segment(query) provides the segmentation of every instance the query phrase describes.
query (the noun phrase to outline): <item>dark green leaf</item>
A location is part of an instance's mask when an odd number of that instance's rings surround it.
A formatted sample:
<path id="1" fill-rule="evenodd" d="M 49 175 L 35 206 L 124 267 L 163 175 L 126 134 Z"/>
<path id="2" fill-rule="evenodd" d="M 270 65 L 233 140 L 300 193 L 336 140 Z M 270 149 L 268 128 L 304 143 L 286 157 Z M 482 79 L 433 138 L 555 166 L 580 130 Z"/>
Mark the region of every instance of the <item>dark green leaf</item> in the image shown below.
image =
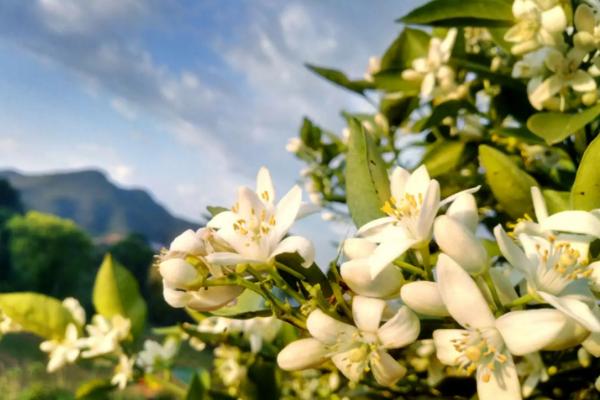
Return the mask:
<path id="1" fill-rule="evenodd" d="M 571 204 L 575 209 L 592 210 L 590 209 L 600 208 L 600 136 L 597 136 L 589 145 L 585 151 L 582 159 L 577 171 L 575 181 L 571 190 Z"/>
<path id="2" fill-rule="evenodd" d="M 349 146 L 347 157 L 346 182 L 347 203 L 354 223 L 359 227 L 374 219 L 384 216 L 381 207 L 390 198 L 389 180 L 386 167 L 379 153 L 376 145 L 357 120 L 349 120 L 350 131 Z"/>
<path id="3" fill-rule="evenodd" d="M 378 89 L 387 92 L 401 92 L 407 96 L 413 96 L 419 93 L 420 87 L 420 82 L 416 81 L 409 81 L 402 78 L 401 70 L 395 69 L 392 69 L 384 71 L 378 73 L 373 76 L 374 82 L 374 86 Z"/>
<path id="4" fill-rule="evenodd" d="M 538 185 L 534 178 L 517 166 L 508 156 L 496 149 L 486 145 L 479 146 L 479 157 L 481 166 L 485 169 L 485 173 L 486 179 L 495 197 L 506 212 L 513 218 L 517 218 L 521 217 L 526 213 L 532 214 L 533 208 L 530 192 L 530 188 Z"/>
<path id="5" fill-rule="evenodd" d="M 545 140 L 548 144 L 552 144 L 560 142 L 584 127 L 595 119 L 600 115 L 600 104 L 577 113 L 544 112 L 535 114 L 528 119 L 527 126 L 532 132 Z"/>
<path id="6" fill-rule="evenodd" d="M 508 26 L 512 25 L 513 18 L 511 5 L 503 0 L 433 0 L 420 7 L 415 9 L 398 21 L 411 24 L 419 24 L 439 26 Z"/>
<path id="7" fill-rule="evenodd" d="M 147 311 L 146 303 L 140 293 L 138 283 L 130 272 L 125 268 L 113 260 L 111 255 L 107 253 L 97 274 L 93 291 L 93 302 L 97 312 L 105 317 L 110 318 L 114 315 L 121 315 L 131 320 L 132 328 L 132 333 L 136 336 L 142 332 L 145 323 Z"/>
<path id="8" fill-rule="evenodd" d="M 460 110 L 466 110 L 470 113 L 477 113 L 477 108 L 469 102 L 465 100 L 450 100 L 436 106 L 433 111 L 430 117 L 429 117 L 421 128 L 423 130 L 428 129 L 432 127 L 438 126 L 446 117 L 456 117 Z"/>
<path id="9" fill-rule="evenodd" d="M 194 374 L 191 381 L 186 394 L 185 400 L 203 400 L 208 398 L 208 390 L 210 386 L 210 376 L 207 372 L 203 370 L 198 374 Z"/>
<path id="10" fill-rule="evenodd" d="M 372 83 L 362 80 L 353 81 L 348 78 L 343 72 L 333 69 L 307 64 L 305 66 L 315 73 L 329 81 L 337 85 L 359 94 L 364 95 L 364 91 L 373 87 Z"/>
<path id="11" fill-rule="evenodd" d="M 322 291 L 324 296 L 327 297 L 332 294 L 331 288 L 328 280 L 326 276 L 314 262 L 309 268 L 305 268 L 302 264 L 303 260 L 297 253 L 284 253 L 276 256 L 276 260 L 290 268 L 299 274 L 305 277 L 304 281 L 312 285 L 320 285 Z M 285 271 L 281 271 L 282 275 L 286 275 Z"/>
<path id="12" fill-rule="evenodd" d="M 62 304 L 59 300 L 45 295 L 31 292 L 18 292 L 10 293 L 0 294 L 0 310 L 22 327 L 24 331 L 30 332 L 47 339 L 63 339 L 68 324 L 75 322 L 71 314 Z"/>
<path id="13" fill-rule="evenodd" d="M 381 60 L 381 71 L 394 70 L 398 69 L 401 70 L 411 67 L 412 62 L 414 59 L 427 56 L 430 38 L 429 34 L 421 30 L 409 28 L 405 28 L 384 54 Z"/>
<path id="14" fill-rule="evenodd" d="M 516 128 L 501 128 L 493 129 L 490 133 L 506 137 L 513 137 L 522 141 L 532 144 L 542 144 L 545 142 L 537 136 L 532 133 L 525 127 L 520 127 Z"/>
<path id="15" fill-rule="evenodd" d="M 570 207 L 570 192 L 557 191 L 546 189 L 541 191 L 542 193 L 549 213 L 552 214 L 562 211 L 568 210 Z"/>
<path id="16" fill-rule="evenodd" d="M 264 304 L 264 300 L 261 296 L 254 292 L 246 289 L 236 300 L 235 304 L 231 306 L 227 306 L 211 312 L 212 315 L 241 319 L 252 318 L 258 316 L 266 316 L 271 315 L 271 310 L 267 309 Z"/>
<path id="17" fill-rule="evenodd" d="M 75 394 L 75 398 L 79 400 L 103 400 L 108 398 L 108 393 L 114 390 L 115 388 L 108 379 L 96 378 L 98 379 L 93 379 L 82 384 L 78 387 Z"/>

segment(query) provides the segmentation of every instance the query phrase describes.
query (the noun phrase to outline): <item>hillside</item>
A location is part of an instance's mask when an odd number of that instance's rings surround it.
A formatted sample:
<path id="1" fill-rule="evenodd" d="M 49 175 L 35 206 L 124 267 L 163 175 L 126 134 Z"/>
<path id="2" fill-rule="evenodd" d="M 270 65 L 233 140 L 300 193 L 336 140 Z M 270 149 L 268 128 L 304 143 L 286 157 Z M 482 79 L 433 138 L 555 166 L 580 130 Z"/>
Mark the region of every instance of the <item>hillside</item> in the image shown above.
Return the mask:
<path id="1" fill-rule="evenodd" d="M 27 210 L 36 210 L 71 219 L 96 238 L 103 238 L 131 233 L 140 233 L 146 236 L 150 241 L 162 244 L 168 243 L 172 238 L 185 229 L 197 227 L 198 224 L 175 217 L 149 195 L 146 191 L 137 189 L 123 189 L 110 182 L 102 172 L 95 170 L 34 175 L 28 175 L 13 171 L 0 171 L 0 177 L 6 178 L 21 194 L 22 202 Z"/>

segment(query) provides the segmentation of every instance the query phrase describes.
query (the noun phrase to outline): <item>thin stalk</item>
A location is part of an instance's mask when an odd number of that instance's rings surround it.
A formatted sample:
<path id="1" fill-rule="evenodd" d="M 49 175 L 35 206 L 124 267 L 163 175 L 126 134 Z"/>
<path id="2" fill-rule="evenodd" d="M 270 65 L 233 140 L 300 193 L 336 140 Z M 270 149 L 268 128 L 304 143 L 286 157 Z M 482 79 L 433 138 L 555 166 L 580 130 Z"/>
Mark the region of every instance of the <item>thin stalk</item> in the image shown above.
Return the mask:
<path id="1" fill-rule="evenodd" d="M 284 264 L 276 261 L 275 264 L 277 268 L 293 276 L 298 279 L 303 280 L 307 278 L 302 274 L 301 273 L 296 271 Z"/>
<path id="2" fill-rule="evenodd" d="M 339 284 L 342 280 L 337 267 L 337 262 L 330 263 L 330 270 L 335 280 L 334 284 L 331 285 L 332 290 L 337 302 L 342 308 L 347 317 L 352 318 L 352 312 L 343 297 L 343 292 L 342 294 L 341 288 Z"/>
<path id="3" fill-rule="evenodd" d="M 432 266 L 431 267 L 430 254 L 429 247 L 430 246 L 426 245 L 424 246 L 418 250 L 418 255 L 419 253 L 425 272 L 425 278 L 428 280 L 432 281 L 433 279 Z"/>
<path id="4" fill-rule="evenodd" d="M 426 273 L 422 269 L 404 261 L 396 260 L 395 262 L 394 260 L 394 265 L 404 270 L 418 275 L 423 278 L 427 277 Z"/>
<path id="5" fill-rule="evenodd" d="M 507 308 L 519 307 L 525 305 L 534 300 L 535 300 L 535 297 L 531 294 L 528 293 L 518 298 L 506 305 Z"/>
<path id="6" fill-rule="evenodd" d="M 486 270 L 481 276 L 483 279 L 491 294 L 496 309 L 501 312 L 504 312 L 504 307 L 499 298 L 496 288 L 489 272 L 489 270 Z"/>

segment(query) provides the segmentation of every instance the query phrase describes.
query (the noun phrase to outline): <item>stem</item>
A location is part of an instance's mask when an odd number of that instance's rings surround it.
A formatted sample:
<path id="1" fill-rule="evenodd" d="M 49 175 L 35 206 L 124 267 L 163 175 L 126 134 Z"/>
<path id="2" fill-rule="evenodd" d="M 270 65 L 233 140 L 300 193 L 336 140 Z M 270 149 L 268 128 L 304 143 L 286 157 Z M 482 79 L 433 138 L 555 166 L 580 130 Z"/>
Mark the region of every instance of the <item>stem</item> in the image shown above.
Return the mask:
<path id="1" fill-rule="evenodd" d="M 430 255 L 429 246 L 428 244 L 419 249 L 418 251 L 418 255 L 419 253 L 421 259 L 421 263 L 423 264 L 425 272 L 425 278 L 428 280 L 432 281 L 433 279 L 432 268 L 431 269 Z"/>
<path id="2" fill-rule="evenodd" d="M 301 305 L 304 299 L 301 295 L 288 285 L 288 284 L 279 274 L 276 269 L 269 269 L 268 273 L 278 287 Z"/>
<path id="3" fill-rule="evenodd" d="M 518 298 L 506 305 L 507 308 L 519 307 L 527 304 L 531 301 L 535 300 L 535 299 L 533 295 L 528 293 Z"/>
<path id="4" fill-rule="evenodd" d="M 487 270 L 481 275 L 490 292 L 495 305 L 496 309 L 501 312 L 504 312 L 504 307 L 501 302 L 495 286 L 493 281 L 489 272 L 489 270 Z"/>
<path id="5" fill-rule="evenodd" d="M 298 279 L 303 280 L 307 278 L 302 274 L 301 273 L 296 271 L 284 264 L 276 261 L 275 266 L 279 269 L 293 276 Z"/>
<path id="6" fill-rule="evenodd" d="M 426 278 L 426 272 L 421 269 L 411 264 L 404 261 L 396 260 L 393 264 L 400 268 L 407 271 L 418 275 L 422 277 L 422 278 Z"/>
<path id="7" fill-rule="evenodd" d="M 336 261 L 330 264 L 330 270 L 335 280 L 334 284 L 331 285 L 332 290 L 337 302 L 342 308 L 347 317 L 352 318 L 352 312 L 348 306 L 344 298 L 339 284 L 342 280 L 338 270 Z"/>

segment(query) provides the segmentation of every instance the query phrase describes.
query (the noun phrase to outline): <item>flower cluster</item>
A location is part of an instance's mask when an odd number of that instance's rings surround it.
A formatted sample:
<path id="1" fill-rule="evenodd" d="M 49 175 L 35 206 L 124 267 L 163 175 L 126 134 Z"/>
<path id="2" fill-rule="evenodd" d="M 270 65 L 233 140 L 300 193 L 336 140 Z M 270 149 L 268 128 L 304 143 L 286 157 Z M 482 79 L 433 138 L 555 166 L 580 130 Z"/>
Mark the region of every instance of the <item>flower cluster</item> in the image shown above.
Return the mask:
<path id="1" fill-rule="evenodd" d="M 528 79 L 528 90 L 530 102 L 536 109 L 565 110 L 571 109 L 580 104 L 587 106 L 595 104 L 598 98 L 597 84 L 595 78 L 600 74 L 598 52 L 600 48 L 600 21 L 597 16 L 599 7 L 596 2 L 583 2 L 576 6 L 574 14 L 559 0 L 516 0 L 513 4 L 513 13 L 517 23 L 504 35 L 507 41 L 515 43 L 511 53 L 523 58 L 513 66 L 513 77 Z M 573 25 L 569 25 L 569 21 L 573 21 Z"/>

